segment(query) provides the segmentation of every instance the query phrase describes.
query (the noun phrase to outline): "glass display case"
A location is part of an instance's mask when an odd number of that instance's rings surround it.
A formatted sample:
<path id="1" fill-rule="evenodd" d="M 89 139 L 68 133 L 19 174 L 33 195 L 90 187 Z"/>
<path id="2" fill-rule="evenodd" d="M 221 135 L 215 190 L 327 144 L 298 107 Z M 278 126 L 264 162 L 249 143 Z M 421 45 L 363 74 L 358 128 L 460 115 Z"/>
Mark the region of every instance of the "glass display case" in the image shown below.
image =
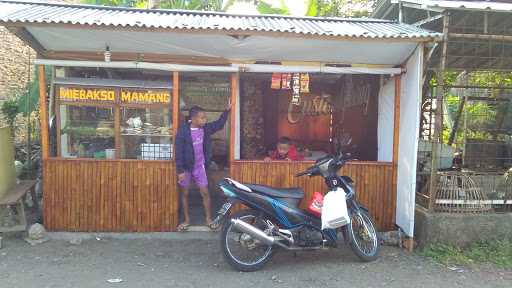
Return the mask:
<path id="1" fill-rule="evenodd" d="M 171 114 L 169 108 L 139 108 L 121 107 L 121 159 L 128 159 L 155 160 L 168 160 L 172 158 L 172 137 Z"/>
<path id="2" fill-rule="evenodd" d="M 171 160 L 173 148 L 172 127 L 172 108 L 171 104 L 172 90 L 170 83 L 111 80 L 107 81 L 95 79 L 93 86 L 83 79 L 70 79 L 56 86 L 56 106 L 55 110 L 57 118 L 57 156 L 68 158 L 123 159 L 152 160 Z M 100 87 L 101 82 L 106 85 Z"/>
<path id="3" fill-rule="evenodd" d="M 97 159 L 114 158 L 115 140 L 114 113 L 114 108 L 108 108 L 89 106 L 60 105 L 60 120 L 61 133 L 60 137 L 61 157 L 80 158 L 95 158 Z"/>

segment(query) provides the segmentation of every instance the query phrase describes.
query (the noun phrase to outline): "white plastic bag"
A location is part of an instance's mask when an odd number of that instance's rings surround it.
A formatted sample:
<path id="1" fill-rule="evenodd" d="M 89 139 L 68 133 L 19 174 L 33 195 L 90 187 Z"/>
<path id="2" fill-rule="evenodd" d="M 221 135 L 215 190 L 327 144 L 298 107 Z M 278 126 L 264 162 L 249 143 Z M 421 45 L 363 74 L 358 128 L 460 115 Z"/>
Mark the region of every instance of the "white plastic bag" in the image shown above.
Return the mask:
<path id="1" fill-rule="evenodd" d="M 322 223 L 322 229 L 334 229 L 346 225 L 351 222 L 349 217 L 346 203 L 346 194 L 343 189 L 338 188 L 334 191 L 329 191 L 324 197 L 322 209 L 321 219 Z"/>

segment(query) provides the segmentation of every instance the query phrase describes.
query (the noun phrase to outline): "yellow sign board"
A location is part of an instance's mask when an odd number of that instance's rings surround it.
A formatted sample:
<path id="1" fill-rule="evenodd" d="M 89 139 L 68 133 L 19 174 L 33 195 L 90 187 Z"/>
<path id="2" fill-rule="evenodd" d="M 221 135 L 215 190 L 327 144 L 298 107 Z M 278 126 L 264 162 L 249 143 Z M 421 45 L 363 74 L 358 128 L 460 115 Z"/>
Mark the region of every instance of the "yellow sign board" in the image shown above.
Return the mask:
<path id="1" fill-rule="evenodd" d="M 170 103 L 171 96 L 170 91 L 164 90 L 158 90 L 136 89 L 121 89 L 121 103 L 129 103 L 152 104 L 166 104 Z"/>
<path id="2" fill-rule="evenodd" d="M 58 92 L 58 96 L 60 100 L 71 101 L 107 101 L 111 102 L 115 101 L 116 90 L 109 88 L 100 88 L 78 87 L 59 87 Z"/>
<path id="3" fill-rule="evenodd" d="M 124 88 L 118 89 L 107 87 L 80 87 L 60 86 L 57 90 L 58 96 L 57 94 L 58 99 L 63 101 L 86 102 L 96 101 L 99 102 L 119 102 L 123 104 L 170 104 L 171 98 L 171 91 L 164 89 L 150 89 Z"/>

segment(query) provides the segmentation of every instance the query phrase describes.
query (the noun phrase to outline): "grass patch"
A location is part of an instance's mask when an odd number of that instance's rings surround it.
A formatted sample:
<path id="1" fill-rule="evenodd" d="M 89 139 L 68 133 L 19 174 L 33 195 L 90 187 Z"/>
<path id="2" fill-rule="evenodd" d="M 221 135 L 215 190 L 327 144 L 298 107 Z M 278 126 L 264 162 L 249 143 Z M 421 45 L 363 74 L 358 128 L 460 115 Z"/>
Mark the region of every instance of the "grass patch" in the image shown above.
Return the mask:
<path id="1" fill-rule="evenodd" d="M 434 244 L 427 247 L 419 253 L 424 256 L 431 258 L 440 263 L 447 265 L 467 265 L 475 263 L 492 263 L 501 268 L 512 269 L 512 241 L 504 240 L 505 241 L 478 242 L 466 249 L 462 249 L 458 247 L 444 244 Z"/>

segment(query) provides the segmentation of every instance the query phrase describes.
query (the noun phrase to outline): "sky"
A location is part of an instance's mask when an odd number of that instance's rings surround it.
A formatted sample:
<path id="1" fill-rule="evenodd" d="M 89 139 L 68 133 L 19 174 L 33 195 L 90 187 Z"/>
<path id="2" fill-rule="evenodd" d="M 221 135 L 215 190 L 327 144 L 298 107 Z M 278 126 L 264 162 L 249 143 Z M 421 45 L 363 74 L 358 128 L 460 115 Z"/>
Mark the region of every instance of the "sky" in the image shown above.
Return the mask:
<path id="1" fill-rule="evenodd" d="M 298 16 L 303 16 L 306 11 L 306 6 L 304 0 L 283 0 L 283 1 L 290 11 L 291 15 Z M 240 3 L 236 2 L 228 11 L 229 13 L 246 14 L 259 14 L 252 3 Z M 267 0 L 266 2 L 270 4 L 272 3 L 274 7 L 279 7 L 281 0 Z"/>

